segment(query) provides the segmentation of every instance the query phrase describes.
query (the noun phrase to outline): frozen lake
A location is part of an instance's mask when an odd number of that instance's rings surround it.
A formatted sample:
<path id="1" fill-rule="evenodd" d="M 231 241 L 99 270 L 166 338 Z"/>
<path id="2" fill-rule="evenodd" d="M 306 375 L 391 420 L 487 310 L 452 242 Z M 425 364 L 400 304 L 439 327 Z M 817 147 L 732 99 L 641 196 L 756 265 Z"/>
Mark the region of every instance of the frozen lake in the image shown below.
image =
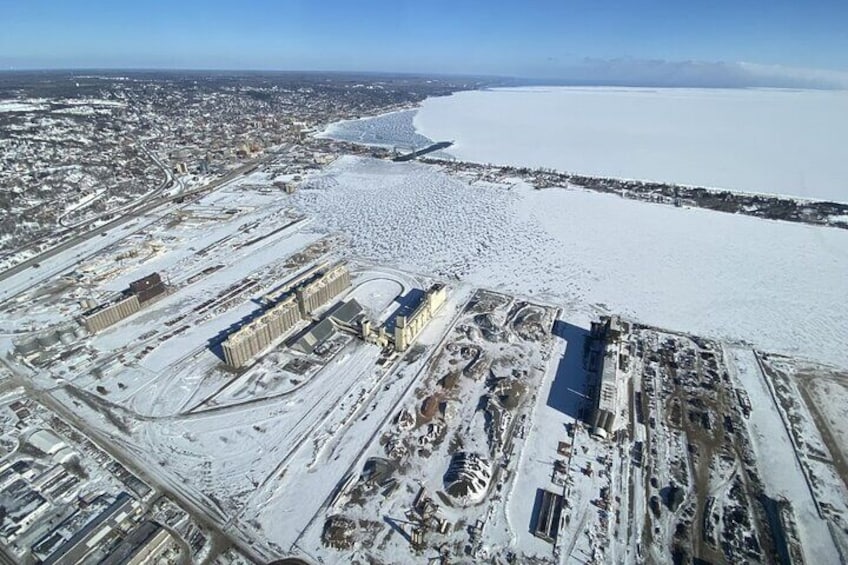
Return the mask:
<path id="1" fill-rule="evenodd" d="M 380 116 L 341 121 L 330 125 L 317 137 L 325 137 L 355 143 L 392 148 L 396 147 L 407 150 L 413 147 L 423 147 L 433 142 L 417 132 L 413 123 L 413 117 L 418 110 L 412 109 L 384 114 Z"/>
<path id="2" fill-rule="evenodd" d="M 447 151 L 461 160 L 550 168 L 583 174 L 671 182 L 744 191 L 782 194 L 848 202 L 848 91 L 596 88 L 540 88 L 536 87 L 459 92 L 454 95 L 427 99 L 413 119 L 417 133 L 433 140 L 455 140 L 456 144 Z M 367 122 L 372 129 L 379 124 Z"/>
<path id="3" fill-rule="evenodd" d="M 611 195 L 558 188 L 535 190 L 519 183 L 511 188 L 483 183 L 468 184 L 432 166 L 344 157 L 311 179 L 290 201 L 315 219 L 313 227 L 345 235 L 347 253 L 379 264 L 517 294 L 564 306 L 566 319 L 587 319 L 602 311 L 616 312 L 649 324 L 706 335 L 734 342 L 747 342 L 765 350 L 801 356 L 848 368 L 848 287 L 848 230 L 762 220 L 752 217 L 638 202 Z"/>

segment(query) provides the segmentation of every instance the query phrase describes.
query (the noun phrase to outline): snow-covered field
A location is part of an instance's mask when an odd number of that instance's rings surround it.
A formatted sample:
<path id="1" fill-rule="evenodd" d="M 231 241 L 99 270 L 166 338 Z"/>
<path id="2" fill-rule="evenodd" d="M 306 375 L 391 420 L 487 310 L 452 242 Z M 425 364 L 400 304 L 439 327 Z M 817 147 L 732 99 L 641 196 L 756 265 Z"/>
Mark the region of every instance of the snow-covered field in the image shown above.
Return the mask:
<path id="1" fill-rule="evenodd" d="M 653 180 L 757 192 L 785 194 L 809 198 L 848 201 L 848 162 L 843 151 L 848 144 L 848 91 L 592 88 L 516 88 L 459 92 L 449 97 L 427 98 L 413 120 L 418 132 L 427 138 L 456 140 L 448 152 L 463 160 L 548 168 L 593 175 Z"/>
<path id="2" fill-rule="evenodd" d="M 520 185 L 467 184 L 430 166 L 345 157 L 305 184 L 292 200 L 315 220 L 312 228 L 322 227 L 348 236 L 350 255 L 446 279 L 456 276 L 475 285 L 521 294 L 584 312 L 603 310 L 621 313 L 647 323 L 733 341 L 749 341 L 761 349 L 789 353 L 848 368 L 848 324 L 848 288 L 841 282 L 848 280 L 848 233 L 842 230 L 778 222 L 695 209 L 682 209 L 627 200 L 613 196 L 559 188 L 536 190 Z"/>

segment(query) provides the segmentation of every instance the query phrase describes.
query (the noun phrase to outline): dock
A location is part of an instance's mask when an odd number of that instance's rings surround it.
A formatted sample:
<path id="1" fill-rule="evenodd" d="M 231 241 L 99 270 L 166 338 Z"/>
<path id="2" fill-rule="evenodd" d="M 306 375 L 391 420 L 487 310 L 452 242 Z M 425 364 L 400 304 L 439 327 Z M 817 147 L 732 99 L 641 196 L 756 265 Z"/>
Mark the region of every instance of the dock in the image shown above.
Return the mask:
<path id="1" fill-rule="evenodd" d="M 398 156 L 393 158 L 393 161 L 398 162 L 410 161 L 426 154 L 450 147 L 453 143 L 453 141 L 442 141 L 433 144 L 422 149 L 414 151 L 410 153 Z"/>

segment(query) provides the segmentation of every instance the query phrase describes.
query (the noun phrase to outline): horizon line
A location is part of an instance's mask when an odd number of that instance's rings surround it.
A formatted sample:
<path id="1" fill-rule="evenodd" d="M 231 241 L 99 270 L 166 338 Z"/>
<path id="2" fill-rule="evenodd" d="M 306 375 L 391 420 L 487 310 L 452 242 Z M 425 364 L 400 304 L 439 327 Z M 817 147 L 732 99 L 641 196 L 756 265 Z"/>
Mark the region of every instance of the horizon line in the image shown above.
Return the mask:
<path id="1" fill-rule="evenodd" d="M 475 80 L 493 83 L 488 85 L 480 85 L 484 88 L 529 86 L 548 87 L 603 87 L 684 89 L 688 88 L 707 89 L 727 89 L 734 90 L 757 89 L 832 91 L 843 92 L 848 90 L 848 86 L 807 83 L 803 85 L 742 83 L 725 80 L 694 80 L 687 78 L 680 80 L 658 80 L 647 77 L 642 80 L 635 78 L 594 78 L 540 77 L 509 75 L 442 72 L 354 70 L 278 69 L 193 68 L 188 67 L 42 67 L 0 68 L 0 76 L 21 73 L 102 73 L 106 74 L 123 73 L 179 73 L 249 75 L 293 74 L 384 77 L 409 77 L 448 80 Z"/>

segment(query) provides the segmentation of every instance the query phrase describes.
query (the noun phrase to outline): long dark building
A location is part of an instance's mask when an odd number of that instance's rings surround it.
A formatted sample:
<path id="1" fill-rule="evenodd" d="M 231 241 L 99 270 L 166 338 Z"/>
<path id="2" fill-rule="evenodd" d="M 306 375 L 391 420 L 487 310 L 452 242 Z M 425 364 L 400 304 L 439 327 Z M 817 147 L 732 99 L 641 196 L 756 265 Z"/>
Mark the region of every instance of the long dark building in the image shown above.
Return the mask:
<path id="1" fill-rule="evenodd" d="M 80 530 L 51 554 L 43 563 L 47 565 L 70 563 L 81 563 L 98 549 L 108 539 L 113 539 L 124 525 L 134 516 L 139 504 L 126 493 L 121 492 L 110 506 L 91 520 Z"/>
<path id="2" fill-rule="evenodd" d="M 155 558 L 172 540 L 170 533 L 158 523 L 151 521 L 145 521 L 128 534 L 98 565 L 134 565 L 153 562 Z"/>

